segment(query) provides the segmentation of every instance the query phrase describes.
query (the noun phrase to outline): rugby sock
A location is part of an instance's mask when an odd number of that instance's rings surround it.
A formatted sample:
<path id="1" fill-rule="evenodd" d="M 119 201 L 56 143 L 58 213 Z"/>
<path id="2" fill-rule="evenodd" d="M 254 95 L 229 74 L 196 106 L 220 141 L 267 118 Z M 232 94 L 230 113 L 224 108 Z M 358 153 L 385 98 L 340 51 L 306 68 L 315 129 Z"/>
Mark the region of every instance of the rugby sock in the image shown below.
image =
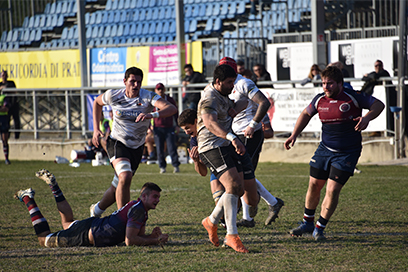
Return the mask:
<path id="1" fill-rule="evenodd" d="M 210 216 L 209 216 L 211 223 L 215 224 L 219 224 L 218 223 L 220 219 L 224 214 L 224 203 L 225 195 L 227 194 L 223 194 L 219 199 L 217 204 Z"/>
<path id="2" fill-rule="evenodd" d="M 242 219 L 249 221 L 252 221 L 253 219 L 249 214 L 249 210 L 250 206 L 246 203 L 243 197 L 240 198 L 241 201 L 243 214 Z"/>
<path id="3" fill-rule="evenodd" d="M 224 211 L 225 209 L 224 215 L 227 228 L 227 235 L 233 235 L 238 234 L 236 223 L 237 208 L 239 197 L 236 195 L 230 194 L 226 194 L 222 195 L 226 197 L 223 199 L 224 203 Z"/>
<path id="4" fill-rule="evenodd" d="M 226 191 L 219 190 L 213 193 L 213 199 L 215 202 L 215 204 L 217 204 L 219 200 L 224 193 Z"/>
<path id="5" fill-rule="evenodd" d="M 307 223 L 312 223 L 314 222 L 315 214 L 315 209 L 312 210 L 310 209 L 305 208 L 304 213 L 303 221 Z"/>
<path id="6" fill-rule="evenodd" d="M 268 205 L 273 206 L 278 202 L 276 198 L 265 188 L 259 180 L 255 179 L 256 181 L 257 186 L 257 190 L 260 195 L 262 198 Z"/>
<path id="7" fill-rule="evenodd" d="M 325 228 L 328 222 L 328 220 L 324 218 L 321 216 L 320 216 L 316 224 L 316 228 L 317 228 L 323 231 Z"/>
<path id="8" fill-rule="evenodd" d="M 3 144 L 3 150 L 5 158 L 5 160 L 8 160 L 9 149 L 9 145 L 7 144 Z"/>
<path id="9" fill-rule="evenodd" d="M 38 208 L 34 199 L 27 196 L 23 197 L 23 201 L 28 209 L 28 210 L 30 214 L 32 223 L 36 234 L 38 235 L 46 231 L 50 231 L 49 225 L 48 224 L 46 220 L 43 216 Z"/>
<path id="10" fill-rule="evenodd" d="M 105 210 L 100 209 L 99 204 L 101 202 L 98 202 L 94 207 L 94 212 L 95 216 L 101 216 L 102 214 Z"/>
<path id="11" fill-rule="evenodd" d="M 51 185 L 51 184 L 49 185 L 56 201 L 57 202 L 61 202 L 65 200 L 65 198 L 60 188 L 59 187 L 57 182 L 55 182 L 55 185 Z"/>

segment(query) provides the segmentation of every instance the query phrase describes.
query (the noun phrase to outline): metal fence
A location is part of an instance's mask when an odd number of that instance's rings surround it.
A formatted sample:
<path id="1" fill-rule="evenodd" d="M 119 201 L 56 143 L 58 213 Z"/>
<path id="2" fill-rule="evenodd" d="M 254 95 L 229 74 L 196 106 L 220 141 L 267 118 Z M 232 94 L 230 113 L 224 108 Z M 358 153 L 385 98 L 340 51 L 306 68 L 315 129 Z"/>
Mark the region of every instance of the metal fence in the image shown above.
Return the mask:
<path id="1" fill-rule="evenodd" d="M 30 139 L 40 139 L 61 138 L 65 139 L 82 138 L 88 138 L 92 132 L 88 128 L 88 117 L 86 97 L 87 94 L 99 94 L 111 88 L 71 88 L 69 89 L 5 89 L 4 93 L 11 96 L 16 96 L 20 107 L 20 111 L 21 129 L 19 130 L 24 137 Z M 274 85 L 275 89 L 284 92 L 288 89 L 300 84 L 300 81 L 275 81 L 273 82 L 258 82 L 259 87 Z M 167 85 L 168 94 L 178 101 L 179 112 L 183 111 L 182 99 L 180 94 L 183 86 L 179 85 Z M 198 87 L 202 89 L 205 87 L 206 83 L 192 85 L 191 87 Z M 348 81 L 361 83 L 361 79 L 346 79 Z M 16 132 L 13 121 L 12 120 L 10 132 Z M 146 86 L 147 89 L 153 90 L 154 86 Z M 396 78 L 391 79 L 396 82 Z"/>

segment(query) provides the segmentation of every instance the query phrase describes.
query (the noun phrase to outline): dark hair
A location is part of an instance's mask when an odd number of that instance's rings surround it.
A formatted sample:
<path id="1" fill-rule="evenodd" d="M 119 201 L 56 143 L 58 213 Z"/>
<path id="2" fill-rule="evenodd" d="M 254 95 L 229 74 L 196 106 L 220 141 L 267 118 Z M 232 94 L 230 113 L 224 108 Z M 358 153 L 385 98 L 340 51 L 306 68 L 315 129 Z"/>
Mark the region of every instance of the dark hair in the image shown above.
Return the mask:
<path id="1" fill-rule="evenodd" d="M 141 192 L 140 194 L 142 195 L 143 194 L 150 195 L 151 191 L 155 191 L 160 192 L 162 191 L 160 187 L 156 184 L 151 182 L 149 182 L 145 183 L 142 187 Z"/>
<path id="2" fill-rule="evenodd" d="M 233 68 L 229 65 L 223 64 L 224 65 L 219 65 L 215 68 L 213 76 L 213 84 L 217 83 L 216 82 L 216 79 L 218 79 L 221 81 L 223 81 L 227 79 L 228 78 L 235 77 L 233 78 L 237 77 L 237 74 Z"/>
<path id="3" fill-rule="evenodd" d="M 310 69 L 310 71 L 308 77 L 311 79 L 313 79 L 314 76 L 313 76 L 312 72 L 315 67 L 319 72 L 320 73 L 321 73 L 321 69 L 320 68 L 317 64 L 313 64 Z"/>
<path id="4" fill-rule="evenodd" d="M 184 67 L 184 69 L 189 68 L 191 68 L 193 71 L 193 68 L 191 64 L 185 64 Z"/>
<path id="5" fill-rule="evenodd" d="M 341 70 L 338 68 L 334 66 L 327 66 L 321 73 L 321 77 L 324 78 L 329 78 L 333 80 L 337 83 L 342 83 L 344 82 L 343 78 L 343 74 Z"/>
<path id="6" fill-rule="evenodd" d="M 244 66 L 245 65 L 243 61 L 241 60 L 239 60 L 236 62 L 237 66 Z"/>
<path id="7" fill-rule="evenodd" d="M 197 111 L 193 109 L 186 109 L 179 115 L 178 120 L 178 125 L 180 126 L 184 126 L 190 124 L 190 125 L 194 124 L 196 119 L 197 119 Z"/>
<path id="8" fill-rule="evenodd" d="M 143 71 L 140 69 L 136 67 L 131 67 L 127 69 L 125 73 L 125 80 L 126 80 L 131 76 L 129 75 L 141 76 L 142 80 L 143 78 Z"/>

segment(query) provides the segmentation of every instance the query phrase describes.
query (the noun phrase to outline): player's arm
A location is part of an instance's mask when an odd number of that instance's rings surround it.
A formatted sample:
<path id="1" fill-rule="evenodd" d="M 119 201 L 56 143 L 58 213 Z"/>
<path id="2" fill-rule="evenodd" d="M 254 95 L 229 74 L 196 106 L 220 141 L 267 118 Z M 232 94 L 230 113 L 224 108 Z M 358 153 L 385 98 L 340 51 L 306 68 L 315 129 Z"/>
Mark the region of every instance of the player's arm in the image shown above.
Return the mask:
<path id="1" fill-rule="evenodd" d="M 237 137 L 237 136 L 223 129 L 219 124 L 217 119 L 217 115 L 212 113 L 203 113 L 202 116 L 203 122 L 205 127 L 212 133 L 218 137 L 226 139 L 231 141 L 236 150 L 237 154 L 243 155 L 245 152 L 245 147 L 242 143 Z"/>
<path id="2" fill-rule="evenodd" d="M 154 104 L 153 106 L 159 109 L 158 111 L 150 113 L 145 114 L 143 113 L 139 114 L 136 119 L 136 122 L 143 121 L 146 119 L 168 117 L 173 115 L 177 113 L 177 109 L 174 105 L 162 98 L 159 98 Z"/>
<path id="3" fill-rule="evenodd" d="M 376 118 L 380 115 L 383 110 L 385 106 L 384 105 L 380 100 L 376 99 L 374 103 L 371 106 L 369 110 L 366 115 L 362 117 L 358 117 L 353 119 L 354 121 L 358 121 L 357 125 L 355 126 L 355 130 L 357 131 L 361 131 L 367 128 L 368 125 L 370 121 Z"/>
<path id="4" fill-rule="evenodd" d="M 302 112 L 298 118 L 293 131 L 290 137 L 285 141 L 284 146 L 288 151 L 294 144 L 295 144 L 297 136 L 300 134 L 307 125 L 311 119 L 313 117 L 307 112 L 306 107 Z"/>
<path id="5" fill-rule="evenodd" d="M 195 170 L 198 173 L 202 176 L 206 176 L 207 174 L 207 168 L 201 161 L 199 157 L 198 148 L 199 147 L 195 146 L 190 150 L 189 148 L 188 150 L 190 158 L 192 158 L 194 162 Z"/>
<path id="6" fill-rule="evenodd" d="M 145 235 L 145 228 L 144 226 L 140 229 L 132 227 L 126 227 L 126 231 L 125 242 L 127 246 L 135 245 L 139 246 L 152 245 L 165 244 L 168 240 L 168 234 L 162 234 L 159 228 L 159 232 L 157 229 L 153 231 L 151 235 Z"/>
<path id="7" fill-rule="evenodd" d="M 274 136 L 274 131 L 272 127 L 270 122 L 262 122 L 262 127 L 264 134 L 264 138 L 273 138 Z"/>
<path id="8" fill-rule="evenodd" d="M 99 127 L 99 123 L 101 118 L 102 112 L 102 108 L 104 104 L 102 100 L 103 93 L 94 100 L 93 107 L 93 128 L 94 130 L 92 139 L 92 143 L 97 147 L 99 147 L 99 137 L 103 137 L 104 135 L 102 131 L 101 131 Z"/>
<path id="9" fill-rule="evenodd" d="M 258 91 L 252 98 L 252 99 L 258 106 L 257 110 L 254 117 L 250 122 L 250 123 L 244 131 L 244 135 L 247 137 L 252 137 L 255 131 L 255 128 L 258 123 L 262 121 L 268 110 L 271 105 L 269 101 L 261 91 Z"/>

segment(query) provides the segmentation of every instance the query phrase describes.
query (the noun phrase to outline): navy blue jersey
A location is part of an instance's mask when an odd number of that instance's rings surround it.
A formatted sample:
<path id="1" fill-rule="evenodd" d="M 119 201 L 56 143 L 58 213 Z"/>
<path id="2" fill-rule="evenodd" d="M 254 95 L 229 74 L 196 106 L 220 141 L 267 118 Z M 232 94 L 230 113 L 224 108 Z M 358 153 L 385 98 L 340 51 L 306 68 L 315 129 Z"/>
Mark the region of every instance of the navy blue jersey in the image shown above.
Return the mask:
<path id="1" fill-rule="evenodd" d="M 359 150 L 362 148 L 361 141 L 362 141 L 361 132 L 355 130 L 354 128 L 358 122 L 352 120 L 362 116 L 362 109 L 369 109 L 376 100 L 375 98 L 364 93 L 359 93 L 345 88 L 335 99 L 329 98 L 323 93 L 316 95 L 306 109 L 309 115 L 313 116 L 318 113 L 322 124 L 322 143 L 330 150 L 338 152 L 351 152 Z"/>
<path id="2" fill-rule="evenodd" d="M 190 151 L 193 147 L 198 146 L 198 144 L 197 137 L 191 137 L 190 140 Z"/>
<path id="3" fill-rule="evenodd" d="M 144 206 L 142 201 L 140 199 L 137 201 L 132 201 L 128 202 L 125 206 L 106 217 L 95 219 L 92 224 L 91 228 L 94 239 L 95 246 L 111 246 L 119 244 L 125 240 L 126 227 L 132 227 L 140 229 L 144 226 L 148 218 L 148 213 Z"/>

